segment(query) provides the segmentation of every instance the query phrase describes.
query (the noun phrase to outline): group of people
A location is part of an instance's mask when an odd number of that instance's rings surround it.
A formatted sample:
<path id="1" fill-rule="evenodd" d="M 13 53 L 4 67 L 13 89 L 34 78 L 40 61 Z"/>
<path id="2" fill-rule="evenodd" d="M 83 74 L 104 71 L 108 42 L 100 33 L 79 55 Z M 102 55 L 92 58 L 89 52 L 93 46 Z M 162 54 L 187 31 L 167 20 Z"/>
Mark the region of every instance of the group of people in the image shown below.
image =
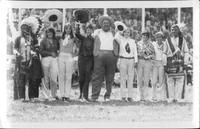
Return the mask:
<path id="1" fill-rule="evenodd" d="M 100 16 L 98 20 L 100 27 L 102 28 L 94 30 L 92 25 L 88 24 L 84 30 L 77 24 L 74 31 L 71 24 L 67 23 L 64 27 L 61 39 L 57 40 L 55 31 L 52 27 L 46 30 L 46 35 L 39 44 L 37 39 L 38 38 L 31 34 L 31 28 L 27 25 L 21 26 L 21 35 L 16 39 L 15 46 L 15 54 L 17 55 L 19 84 L 17 86 L 19 93 L 18 98 L 25 98 L 25 85 L 29 84 L 29 99 L 32 100 L 38 97 L 39 86 L 42 85 L 42 89 L 50 100 L 60 100 L 70 102 L 70 93 L 74 62 L 73 57 L 78 54 L 79 85 L 80 87 L 80 94 L 79 99 L 85 102 L 94 102 L 98 101 L 102 86 L 105 80 L 106 90 L 104 97 L 104 101 L 109 101 L 111 96 L 113 82 L 116 69 L 118 68 L 120 72 L 120 89 L 122 101 L 133 102 L 133 80 L 135 75 L 135 71 L 137 71 L 137 86 L 139 89 L 140 101 L 147 101 L 147 90 L 150 80 L 152 81 L 153 95 L 151 99 L 153 101 L 158 101 L 157 94 L 157 88 L 161 89 L 163 96 L 162 100 L 167 100 L 165 77 L 165 71 L 167 68 L 168 57 L 183 57 L 185 67 L 188 61 L 187 57 L 188 49 L 186 41 L 182 36 L 178 25 L 173 25 L 169 37 L 165 40 L 163 40 L 163 33 L 158 31 L 155 35 L 156 39 L 155 43 L 150 41 L 150 33 L 147 31 L 142 31 L 142 40 L 136 43 L 134 39 L 131 38 L 132 30 L 123 24 L 123 31 L 116 30 L 114 31 L 110 28 L 115 28 L 114 21 L 110 16 Z M 182 99 L 183 81 L 182 77 L 171 78 L 168 78 L 168 89 L 169 93 L 168 97 L 170 101 L 178 101 Z M 91 99 L 89 96 L 89 84 L 91 80 L 92 88 Z M 60 96 L 57 96 L 58 89 L 60 92 Z M 126 93 L 126 86 L 128 89 L 128 93 Z M 150 72 L 153 68 L 153 74 Z"/>

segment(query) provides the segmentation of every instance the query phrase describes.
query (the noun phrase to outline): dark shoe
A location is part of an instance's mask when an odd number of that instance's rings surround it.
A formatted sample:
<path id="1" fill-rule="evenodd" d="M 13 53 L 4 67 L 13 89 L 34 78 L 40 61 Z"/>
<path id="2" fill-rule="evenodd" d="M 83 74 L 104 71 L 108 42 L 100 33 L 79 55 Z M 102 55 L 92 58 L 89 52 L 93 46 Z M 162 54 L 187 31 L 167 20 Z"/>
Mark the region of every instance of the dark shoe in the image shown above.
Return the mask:
<path id="1" fill-rule="evenodd" d="M 171 102 L 175 103 L 179 102 L 175 99 Z"/>
<path id="2" fill-rule="evenodd" d="M 129 102 L 133 102 L 133 99 L 131 98 L 127 98 L 128 103 Z"/>
<path id="3" fill-rule="evenodd" d="M 65 101 L 70 102 L 71 102 L 70 98 L 66 97 L 65 96 Z"/>
<path id="4" fill-rule="evenodd" d="M 139 101 L 144 102 L 145 102 L 145 99 L 142 99 Z"/>
<path id="5" fill-rule="evenodd" d="M 65 97 L 62 97 L 62 101 L 65 101 Z"/>
<path id="6" fill-rule="evenodd" d="M 98 101 L 96 100 L 98 99 L 91 99 L 90 102 L 94 102 L 93 103 Z"/>
<path id="7" fill-rule="evenodd" d="M 59 99 L 56 95 L 55 100 L 59 100 Z"/>
<path id="8" fill-rule="evenodd" d="M 79 97 L 79 99 L 82 99 L 83 98 L 81 94 Z"/>
<path id="9" fill-rule="evenodd" d="M 124 97 L 122 97 L 122 101 L 127 102 L 126 98 Z"/>

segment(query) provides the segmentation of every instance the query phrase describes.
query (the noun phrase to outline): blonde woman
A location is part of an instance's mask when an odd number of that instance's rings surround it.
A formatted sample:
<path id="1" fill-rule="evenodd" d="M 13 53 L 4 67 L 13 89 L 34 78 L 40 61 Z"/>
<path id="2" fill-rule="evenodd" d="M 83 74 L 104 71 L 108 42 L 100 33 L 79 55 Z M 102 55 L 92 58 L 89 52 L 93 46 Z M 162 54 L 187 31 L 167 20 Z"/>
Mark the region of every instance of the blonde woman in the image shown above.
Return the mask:
<path id="1" fill-rule="evenodd" d="M 167 55 L 168 47 L 165 41 L 163 41 L 163 33 L 161 32 L 157 32 L 155 35 L 156 40 L 153 44 L 155 52 L 155 57 L 152 61 L 153 67 L 153 74 L 152 81 L 153 91 L 152 100 L 155 101 L 153 102 L 158 101 L 158 96 L 157 98 L 158 92 L 157 94 L 157 89 L 162 89 L 159 91 L 162 95 L 160 96 L 162 100 L 166 99 L 166 93 L 164 73 L 164 67 L 167 63 Z"/>
<path id="2" fill-rule="evenodd" d="M 134 40 L 130 38 L 131 31 L 130 29 L 126 29 L 121 36 L 118 32 L 115 36 L 115 38 L 118 43 L 120 47 L 119 56 L 119 62 L 120 78 L 121 96 L 123 101 L 133 102 L 133 87 L 134 71 L 134 67 L 138 66 L 137 65 L 138 60 L 137 53 L 137 47 Z M 126 83 L 127 82 L 128 92 L 128 96 L 127 98 L 126 91 Z"/>

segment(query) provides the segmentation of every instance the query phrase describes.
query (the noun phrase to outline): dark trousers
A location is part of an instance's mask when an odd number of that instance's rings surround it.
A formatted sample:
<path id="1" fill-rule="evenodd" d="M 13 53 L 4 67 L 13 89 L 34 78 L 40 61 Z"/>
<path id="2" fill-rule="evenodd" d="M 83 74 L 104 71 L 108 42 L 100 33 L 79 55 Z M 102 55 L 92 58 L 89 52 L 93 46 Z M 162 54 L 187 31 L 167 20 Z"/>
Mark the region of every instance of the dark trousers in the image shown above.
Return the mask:
<path id="1" fill-rule="evenodd" d="M 98 99 L 104 79 L 105 77 L 106 85 L 106 92 L 104 96 L 104 98 L 110 98 L 111 91 L 112 85 L 114 78 L 115 71 L 116 69 L 117 57 L 114 56 L 113 51 L 100 51 L 99 55 L 94 57 L 94 71 L 92 81 L 92 94 L 91 98 L 94 99 Z"/>
<path id="2" fill-rule="evenodd" d="M 19 80 L 18 91 L 19 99 L 24 98 L 25 100 L 25 86 L 28 81 L 26 74 L 22 73 L 19 73 Z"/>
<path id="3" fill-rule="evenodd" d="M 30 79 L 29 82 L 29 89 L 28 87 L 29 98 L 38 98 L 39 96 L 39 88 L 41 81 L 41 79 Z"/>
<path id="4" fill-rule="evenodd" d="M 89 81 L 90 82 L 93 69 L 93 56 L 86 57 L 82 56 L 79 56 L 78 64 L 79 70 L 79 78 L 80 92 L 80 96 L 86 98 L 84 99 L 88 99 Z"/>

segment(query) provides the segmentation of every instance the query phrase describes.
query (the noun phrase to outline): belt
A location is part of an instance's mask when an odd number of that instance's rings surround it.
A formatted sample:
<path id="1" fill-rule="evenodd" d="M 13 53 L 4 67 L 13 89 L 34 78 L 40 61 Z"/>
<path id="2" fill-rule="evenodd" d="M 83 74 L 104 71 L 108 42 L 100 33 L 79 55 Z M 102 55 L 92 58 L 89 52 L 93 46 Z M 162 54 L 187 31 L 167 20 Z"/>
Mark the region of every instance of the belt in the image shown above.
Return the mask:
<path id="1" fill-rule="evenodd" d="M 130 59 L 134 59 L 134 57 L 127 57 L 119 56 L 119 58 Z"/>
<path id="2" fill-rule="evenodd" d="M 64 53 L 62 52 L 58 55 L 63 56 L 71 56 L 73 54 L 69 53 Z"/>

